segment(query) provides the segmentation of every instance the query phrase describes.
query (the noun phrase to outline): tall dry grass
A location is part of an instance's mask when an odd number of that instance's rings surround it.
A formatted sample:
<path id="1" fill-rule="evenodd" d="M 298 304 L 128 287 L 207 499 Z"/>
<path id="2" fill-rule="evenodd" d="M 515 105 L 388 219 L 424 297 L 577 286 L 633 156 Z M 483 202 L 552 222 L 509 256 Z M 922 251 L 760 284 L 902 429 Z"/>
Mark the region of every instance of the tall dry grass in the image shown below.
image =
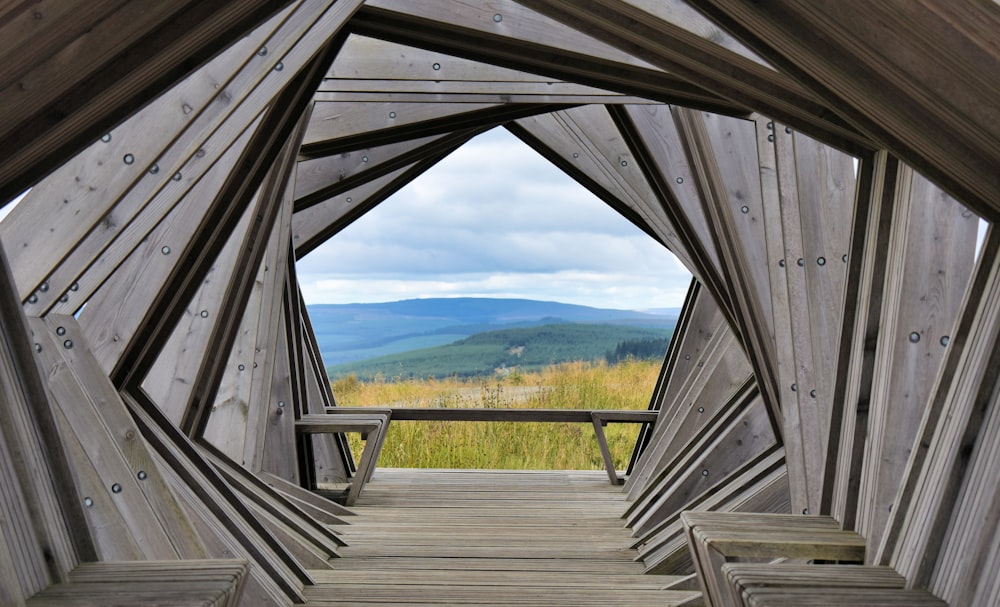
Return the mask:
<path id="1" fill-rule="evenodd" d="M 660 365 L 653 361 L 628 360 L 611 366 L 603 362 L 578 362 L 557 364 L 538 372 L 522 373 L 514 372 L 504 377 L 485 380 L 442 379 L 362 382 L 351 376 L 332 383 L 335 396 L 340 406 L 463 407 L 502 408 L 645 409 L 648 405 Z M 381 467 L 516 469 L 603 469 L 603 464 L 593 429 L 589 424 L 472 422 L 425 422 L 393 421 L 379 461 Z M 610 449 L 620 470 L 626 465 L 633 449 L 639 428 L 638 424 L 611 424 L 605 429 Z M 352 436 L 352 450 L 360 454 L 360 440 Z"/>

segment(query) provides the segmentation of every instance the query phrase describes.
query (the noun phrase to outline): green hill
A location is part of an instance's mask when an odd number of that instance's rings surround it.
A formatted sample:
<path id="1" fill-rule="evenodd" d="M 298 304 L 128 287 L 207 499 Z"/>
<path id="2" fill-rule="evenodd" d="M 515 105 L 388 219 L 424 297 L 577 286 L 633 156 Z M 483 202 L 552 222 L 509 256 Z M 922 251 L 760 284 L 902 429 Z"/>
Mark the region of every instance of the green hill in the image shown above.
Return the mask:
<path id="1" fill-rule="evenodd" d="M 623 343 L 641 344 L 650 340 L 659 340 L 656 345 L 663 346 L 657 357 L 663 357 L 672 329 L 639 327 L 623 325 L 560 323 L 530 327 L 514 328 L 479 333 L 446 345 L 403 352 L 362 361 L 329 366 L 328 371 L 331 378 L 338 378 L 352 373 L 365 380 L 381 377 L 395 379 L 457 376 L 461 377 L 494 376 L 498 370 L 517 368 L 531 370 L 566 361 L 603 359 L 610 354 L 621 351 Z"/>

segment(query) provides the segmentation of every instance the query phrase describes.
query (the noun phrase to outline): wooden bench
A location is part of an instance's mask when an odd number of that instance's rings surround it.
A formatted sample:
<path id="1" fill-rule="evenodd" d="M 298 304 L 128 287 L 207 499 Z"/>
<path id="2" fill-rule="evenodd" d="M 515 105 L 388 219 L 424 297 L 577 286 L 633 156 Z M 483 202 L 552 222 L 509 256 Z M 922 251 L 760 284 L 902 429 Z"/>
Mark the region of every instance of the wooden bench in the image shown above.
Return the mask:
<path id="1" fill-rule="evenodd" d="M 740 603 L 722 576 L 723 567 L 730 558 L 821 560 L 863 562 L 865 554 L 865 539 L 853 532 L 842 530 L 838 522 L 831 517 L 781 514 L 755 514 L 688 511 L 681 514 L 695 568 L 702 585 L 707 604 L 717 607 L 737 607 Z"/>
<path id="2" fill-rule="evenodd" d="M 336 412 L 338 414 L 317 414 L 303 415 L 295 423 L 296 432 L 300 435 L 331 433 L 360 433 L 365 441 L 365 446 L 358 464 L 355 476 L 343 498 L 345 505 L 353 505 L 362 492 L 363 487 L 371 478 L 387 432 L 390 415 L 386 413 L 367 412 L 361 413 Z M 315 482 L 309 473 L 311 469 L 307 464 L 303 469 L 303 475 L 307 485 L 312 489 L 316 489 Z"/>
<path id="3" fill-rule="evenodd" d="M 237 607 L 248 568 L 247 561 L 231 559 L 212 559 L 207 560 L 133 561 L 106 561 L 81 564 L 70 573 L 68 582 L 52 585 L 26 602 L 26 607 L 143 607 L 149 605 L 164 607 Z"/>
<path id="4" fill-rule="evenodd" d="M 905 589 L 906 579 L 891 568 L 859 565 L 804 565 L 794 564 L 728 563 L 721 568 L 734 597 L 744 606 L 773 607 L 796 605 L 863 605 L 888 607 L 897 605 L 932 606 L 943 607 L 947 604 L 924 590 Z"/>

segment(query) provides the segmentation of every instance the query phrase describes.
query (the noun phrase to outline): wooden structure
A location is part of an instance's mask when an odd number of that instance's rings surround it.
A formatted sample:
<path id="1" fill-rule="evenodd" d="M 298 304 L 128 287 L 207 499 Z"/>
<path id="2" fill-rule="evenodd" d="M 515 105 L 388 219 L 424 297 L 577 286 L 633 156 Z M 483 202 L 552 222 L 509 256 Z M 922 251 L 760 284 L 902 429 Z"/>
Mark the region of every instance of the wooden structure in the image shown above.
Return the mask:
<path id="1" fill-rule="evenodd" d="M 0 605 L 69 605 L 85 586 L 98 597 L 110 586 L 126 588 L 116 601 L 144 604 L 149 597 L 246 605 L 335 604 L 348 575 L 335 564 L 370 527 L 344 532 L 349 511 L 302 488 L 298 461 L 311 462 L 315 482 L 346 481 L 354 466 L 340 433 L 296 439 L 295 421 L 335 406 L 296 280 L 294 262 L 474 136 L 496 126 L 509 130 L 677 255 L 696 276 L 650 404 L 658 423 L 642 432 L 619 503 L 637 559 L 646 573 L 684 576 L 664 604 L 779 605 L 1000 604 L 1000 464 L 1000 235 L 993 229 L 1000 215 L 1000 4 L 967 0 L 772 0 L 489 0 L 97 1 L 45 0 L 4 5 L 0 17 L 0 205 L 28 192 L 0 225 Z M 726 562 L 736 557 L 798 559 L 781 565 Z M 584 583 L 564 566 L 565 585 Z M 847 553 L 808 549 L 847 545 Z"/>

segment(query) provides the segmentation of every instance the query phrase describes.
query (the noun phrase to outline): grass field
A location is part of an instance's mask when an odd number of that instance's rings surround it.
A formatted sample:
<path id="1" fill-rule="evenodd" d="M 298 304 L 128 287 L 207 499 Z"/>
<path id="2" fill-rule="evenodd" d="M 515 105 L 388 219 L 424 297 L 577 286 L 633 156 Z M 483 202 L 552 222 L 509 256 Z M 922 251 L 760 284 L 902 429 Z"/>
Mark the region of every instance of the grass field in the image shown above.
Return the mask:
<path id="1" fill-rule="evenodd" d="M 641 410 L 647 408 L 660 366 L 658 361 L 627 360 L 617 364 L 573 362 L 550 366 L 538 372 L 512 373 L 501 379 L 479 380 L 445 379 L 362 382 L 352 375 L 333 382 L 334 395 L 341 406 L 473 407 L 619 409 Z M 587 424 L 526 423 L 423 422 L 397 421 L 392 423 L 379 463 L 383 467 L 530 469 L 602 469 L 603 465 L 592 427 Z M 617 467 L 622 470 L 627 464 L 636 440 L 639 424 L 611 424 L 605 430 Z M 351 444 L 355 453 L 361 453 L 358 441 Z"/>

